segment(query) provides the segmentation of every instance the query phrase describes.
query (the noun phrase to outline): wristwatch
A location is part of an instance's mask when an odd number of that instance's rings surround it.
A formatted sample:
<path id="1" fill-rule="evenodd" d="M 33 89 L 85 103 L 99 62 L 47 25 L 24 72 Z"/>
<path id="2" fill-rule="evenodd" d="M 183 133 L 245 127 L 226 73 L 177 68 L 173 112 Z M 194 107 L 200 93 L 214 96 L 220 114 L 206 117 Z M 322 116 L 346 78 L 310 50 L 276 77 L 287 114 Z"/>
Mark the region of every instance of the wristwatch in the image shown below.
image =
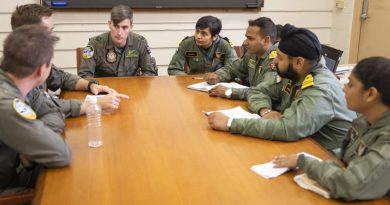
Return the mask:
<path id="1" fill-rule="evenodd" d="M 99 85 L 99 82 L 96 80 L 89 80 L 89 82 L 87 86 L 87 90 L 90 92 L 91 92 L 91 88 L 92 84 L 96 84 Z"/>
<path id="2" fill-rule="evenodd" d="M 231 90 L 230 88 L 226 90 L 225 93 L 225 97 L 227 98 L 231 98 L 232 92 L 232 88 Z"/>

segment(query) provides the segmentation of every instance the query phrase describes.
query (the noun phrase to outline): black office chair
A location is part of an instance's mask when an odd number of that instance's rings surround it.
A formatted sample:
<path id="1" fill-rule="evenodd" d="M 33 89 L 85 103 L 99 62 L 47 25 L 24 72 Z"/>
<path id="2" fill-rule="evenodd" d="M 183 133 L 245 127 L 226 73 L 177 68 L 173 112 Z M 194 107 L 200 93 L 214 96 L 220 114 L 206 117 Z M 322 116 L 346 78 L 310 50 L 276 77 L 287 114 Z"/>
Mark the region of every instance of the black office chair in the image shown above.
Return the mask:
<path id="1" fill-rule="evenodd" d="M 324 57 L 326 61 L 326 65 L 328 69 L 335 73 L 340 60 L 343 53 L 343 51 L 322 44 L 322 54 Z"/>

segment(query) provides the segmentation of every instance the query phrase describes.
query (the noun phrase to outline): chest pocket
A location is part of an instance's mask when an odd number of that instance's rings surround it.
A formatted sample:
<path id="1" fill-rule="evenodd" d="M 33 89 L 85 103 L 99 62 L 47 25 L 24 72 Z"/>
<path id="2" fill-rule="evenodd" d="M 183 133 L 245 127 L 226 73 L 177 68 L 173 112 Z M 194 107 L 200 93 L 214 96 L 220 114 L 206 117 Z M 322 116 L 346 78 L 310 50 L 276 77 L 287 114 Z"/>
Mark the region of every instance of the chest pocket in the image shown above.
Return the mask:
<path id="1" fill-rule="evenodd" d="M 136 49 L 130 49 L 124 52 L 124 63 L 121 65 L 118 66 L 123 66 L 123 68 L 119 70 L 123 70 L 123 76 L 132 76 L 136 75 L 137 71 L 138 71 L 140 66 L 139 63 L 139 51 Z"/>
<path id="2" fill-rule="evenodd" d="M 199 53 L 195 51 L 187 51 L 185 55 L 186 56 L 186 60 L 188 63 L 189 69 L 189 73 L 194 74 L 203 73 L 205 68 L 205 63 L 202 58 L 201 53 Z"/>

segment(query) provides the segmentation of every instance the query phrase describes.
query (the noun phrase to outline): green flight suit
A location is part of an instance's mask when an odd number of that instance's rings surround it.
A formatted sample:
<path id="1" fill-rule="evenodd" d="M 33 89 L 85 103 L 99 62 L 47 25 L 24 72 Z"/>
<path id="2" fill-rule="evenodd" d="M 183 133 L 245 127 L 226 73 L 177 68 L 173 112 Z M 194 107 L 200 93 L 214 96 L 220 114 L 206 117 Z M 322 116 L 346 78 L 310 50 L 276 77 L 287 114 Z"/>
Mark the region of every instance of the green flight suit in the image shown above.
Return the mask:
<path id="1" fill-rule="evenodd" d="M 154 68 L 150 53 L 150 49 L 146 40 L 144 37 L 135 33 L 130 33 L 128 37 L 126 46 L 123 48 L 118 48 L 113 44 L 109 31 L 98 36 L 91 38 L 88 44 L 83 51 L 83 57 L 80 63 L 80 67 L 78 73 L 78 75 L 84 78 L 101 77 L 118 77 L 135 76 L 139 70 L 140 67 L 142 76 L 156 76 L 157 72 Z"/>
<path id="2" fill-rule="evenodd" d="M 0 194 L 9 192 L 10 189 L 19 190 L 15 187 L 33 186 L 32 180 L 29 176 L 36 176 L 36 170 L 39 166 L 50 167 L 60 167 L 68 165 L 71 159 L 71 150 L 67 143 L 58 132 L 62 132 L 62 129 L 52 129 L 52 127 L 46 125 L 46 122 L 52 120 L 59 122 L 63 120 L 63 116 L 57 112 L 53 115 L 51 112 L 41 113 L 36 113 L 25 103 L 19 90 L 10 78 L 1 70 L 0 73 L 0 113 L 0 121 Z M 20 159 L 26 159 L 24 156 L 27 156 L 27 161 L 31 163 L 27 168 L 25 163 Z M 28 177 L 21 179 L 22 175 Z"/>
<path id="3" fill-rule="evenodd" d="M 351 124 L 352 119 L 356 117 L 355 113 L 347 109 L 346 102 L 340 83 L 334 75 L 320 62 L 305 79 L 304 81 L 292 85 L 290 80 L 284 79 L 279 82 L 268 84 L 260 84 L 259 86 L 251 88 L 248 92 L 248 104 L 251 111 L 258 113 L 260 109 L 264 108 L 273 109 L 278 108 L 282 114 L 281 119 L 233 119 L 230 129 L 231 133 L 236 133 L 258 137 L 271 140 L 290 141 L 298 140 L 304 137 L 310 136 L 328 150 L 332 150 L 340 148 L 342 140 Z"/>
<path id="4" fill-rule="evenodd" d="M 52 91 L 55 91 L 59 89 L 64 90 L 75 90 L 77 82 L 82 78 L 79 76 L 65 72 L 57 67 L 52 63 L 51 71 L 45 83 L 40 87 L 41 91 L 34 89 L 27 95 L 27 100 L 31 98 L 37 98 L 37 96 L 44 95 L 49 101 L 45 106 L 45 102 L 41 100 L 37 100 L 30 102 L 36 107 L 43 110 L 48 109 L 54 109 L 53 113 L 59 106 L 66 117 L 75 117 L 80 116 L 80 112 L 82 101 L 73 99 L 70 100 L 66 99 L 58 99 L 57 97 L 47 93 L 46 90 L 48 89 Z"/>
<path id="5" fill-rule="evenodd" d="M 64 90 L 75 90 L 77 82 L 82 78 L 78 76 L 70 73 L 65 72 L 62 70 L 58 68 L 53 64 L 52 63 L 50 75 L 48 77 L 44 86 L 43 84 L 43 89 L 46 90 L 46 88 L 52 91 L 55 91 L 59 89 Z"/>
<path id="6" fill-rule="evenodd" d="M 231 63 L 238 58 L 234 49 L 227 39 L 219 36 L 213 43 L 210 48 L 206 49 L 200 47 L 196 45 L 195 36 L 187 37 L 180 43 L 178 50 L 174 54 L 168 67 L 168 75 L 203 74 L 209 72 L 213 72 Z M 184 69 L 186 64 L 190 70 L 186 72 Z"/>
<path id="7" fill-rule="evenodd" d="M 353 200 L 366 200 L 378 198 L 390 193 L 390 111 L 387 111 L 375 124 L 369 125 L 365 116 L 360 116 L 352 122 L 352 126 L 349 130 L 342 147 L 341 160 L 345 163 L 346 168 L 341 167 L 332 161 L 320 162 L 304 156 L 300 155 L 298 159 L 298 167 L 304 169 L 308 176 L 318 181 L 321 185 L 329 190 L 332 198 L 340 198 L 348 201 Z"/>
<path id="8" fill-rule="evenodd" d="M 276 51 L 279 44 L 273 44 L 259 59 L 255 54 L 251 54 L 247 52 L 242 59 L 238 59 L 231 64 L 224 67 L 216 71 L 216 73 L 220 82 L 228 82 L 233 80 L 237 78 L 242 79 L 247 79 L 250 87 L 254 87 L 263 82 L 265 82 L 265 79 L 274 78 L 275 75 L 272 71 L 273 59 L 277 56 Z M 244 89 L 232 88 L 232 92 L 231 99 L 239 99 L 243 100 L 247 98 L 247 93 L 248 89 Z"/>

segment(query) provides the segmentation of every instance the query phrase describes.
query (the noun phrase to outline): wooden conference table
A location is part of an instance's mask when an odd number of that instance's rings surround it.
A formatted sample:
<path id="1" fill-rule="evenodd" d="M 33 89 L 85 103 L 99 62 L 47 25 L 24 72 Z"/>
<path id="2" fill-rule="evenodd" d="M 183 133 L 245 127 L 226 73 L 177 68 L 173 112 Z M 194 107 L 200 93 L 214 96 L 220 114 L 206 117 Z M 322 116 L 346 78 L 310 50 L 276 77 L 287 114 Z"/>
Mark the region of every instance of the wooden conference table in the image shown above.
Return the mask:
<path id="1" fill-rule="evenodd" d="M 187 85 L 200 82 L 189 77 L 165 77 L 99 78 L 99 82 L 109 85 L 117 90 L 130 96 L 130 100 L 122 100 L 120 109 L 110 115 L 102 115 L 104 142 L 101 148 L 91 148 L 87 146 L 87 129 L 85 116 L 66 120 L 65 136 L 74 151 L 71 165 L 65 168 L 47 170 L 41 177 L 37 185 L 37 192 L 34 203 L 46 205 L 59 204 L 167 204 L 171 205 L 178 204 L 248 205 L 255 204 L 343 204 L 338 201 L 325 199 L 316 194 L 301 188 L 293 181 L 294 171 L 273 179 L 265 179 L 250 170 L 251 166 L 269 161 L 277 154 L 290 154 L 304 151 L 325 159 L 331 159 L 330 155 L 312 140 L 308 138 L 300 141 L 291 143 L 270 141 L 249 137 L 245 137 L 224 132 L 214 131 L 208 127 L 207 119 L 202 112 L 230 108 L 237 106 L 247 107 L 246 102 L 210 97 L 205 93 L 187 89 Z M 86 92 L 67 92 L 65 98 L 84 98 Z M 386 199 L 360 203 L 358 204 L 389 204 Z"/>

